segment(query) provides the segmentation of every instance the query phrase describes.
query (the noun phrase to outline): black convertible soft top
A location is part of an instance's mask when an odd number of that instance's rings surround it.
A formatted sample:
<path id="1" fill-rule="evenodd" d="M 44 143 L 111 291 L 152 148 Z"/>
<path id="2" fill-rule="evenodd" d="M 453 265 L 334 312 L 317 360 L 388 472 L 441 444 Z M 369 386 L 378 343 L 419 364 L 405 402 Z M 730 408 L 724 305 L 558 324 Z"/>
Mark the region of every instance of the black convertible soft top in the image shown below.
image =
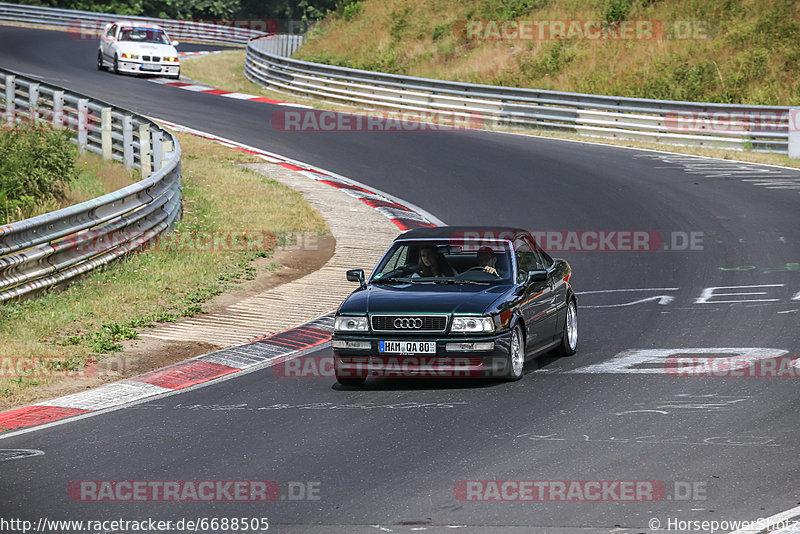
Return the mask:
<path id="1" fill-rule="evenodd" d="M 419 239 L 428 238 L 448 238 L 478 235 L 482 238 L 495 236 L 494 237 L 505 239 L 510 239 L 514 236 L 521 235 L 530 235 L 527 230 L 511 227 L 477 226 L 440 226 L 436 227 L 418 228 L 410 230 L 398 236 L 395 240 Z"/>

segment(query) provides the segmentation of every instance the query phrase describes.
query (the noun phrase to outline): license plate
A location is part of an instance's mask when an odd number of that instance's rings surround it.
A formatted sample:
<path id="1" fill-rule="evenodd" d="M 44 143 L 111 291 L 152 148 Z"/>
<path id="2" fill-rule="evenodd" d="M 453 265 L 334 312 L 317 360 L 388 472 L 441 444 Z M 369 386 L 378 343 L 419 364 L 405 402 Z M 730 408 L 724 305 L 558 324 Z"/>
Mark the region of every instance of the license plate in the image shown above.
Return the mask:
<path id="1" fill-rule="evenodd" d="M 161 66 L 156 64 L 144 64 L 141 66 L 141 70 L 148 71 L 159 71 L 161 70 Z"/>
<path id="2" fill-rule="evenodd" d="M 436 346 L 435 342 L 429 341 L 379 341 L 379 352 L 386 354 L 434 354 L 436 350 Z"/>

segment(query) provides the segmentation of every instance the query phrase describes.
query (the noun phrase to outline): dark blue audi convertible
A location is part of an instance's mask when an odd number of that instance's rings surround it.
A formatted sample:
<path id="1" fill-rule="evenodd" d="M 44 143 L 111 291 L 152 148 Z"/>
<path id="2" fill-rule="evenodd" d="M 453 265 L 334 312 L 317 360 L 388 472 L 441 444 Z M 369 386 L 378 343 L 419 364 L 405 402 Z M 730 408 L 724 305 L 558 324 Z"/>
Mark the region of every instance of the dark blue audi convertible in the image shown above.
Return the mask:
<path id="1" fill-rule="evenodd" d="M 367 280 L 362 269 L 347 271 L 347 279 L 361 284 L 340 306 L 336 313 L 332 341 L 337 381 L 344 385 L 361 385 L 369 376 L 492 377 L 513 380 L 521 379 L 525 359 L 552 349 L 561 355 L 573 355 L 577 348 L 577 308 L 570 267 L 566 261 L 552 258 L 540 248 L 528 231 L 512 228 L 482 227 L 432 227 L 412 230 L 398 236 Z"/>

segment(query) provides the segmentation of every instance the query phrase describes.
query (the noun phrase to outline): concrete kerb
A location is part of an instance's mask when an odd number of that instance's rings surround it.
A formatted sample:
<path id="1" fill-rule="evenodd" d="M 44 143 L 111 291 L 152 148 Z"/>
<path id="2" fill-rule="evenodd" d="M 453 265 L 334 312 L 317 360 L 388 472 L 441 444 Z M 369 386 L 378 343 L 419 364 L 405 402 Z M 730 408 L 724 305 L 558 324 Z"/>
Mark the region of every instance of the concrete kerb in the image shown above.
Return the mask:
<path id="1" fill-rule="evenodd" d="M 252 154 L 292 172 L 280 172 L 280 181 L 304 194 L 315 207 L 320 208 L 337 240 L 337 252 L 323 268 L 301 279 L 266 292 L 283 289 L 283 294 L 257 295 L 243 310 L 249 313 L 261 306 L 278 306 L 285 311 L 288 297 L 295 308 L 308 308 L 306 318 L 293 316 L 273 327 L 277 334 L 252 336 L 258 331 L 259 318 L 238 334 L 251 341 L 237 345 L 235 336 L 225 344 L 233 346 L 95 389 L 0 413 L 0 427 L 9 429 L 0 435 L 0 439 L 131 406 L 231 378 L 242 372 L 250 372 L 298 357 L 329 342 L 334 308 L 352 289 L 345 280 L 344 271 L 355 258 L 360 265 L 370 269 L 391 241 L 401 230 L 443 224 L 439 219 L 417 211 L 409 204 L 355 181 L 310 165 L 205 133 L 160 121 L 167 126 L 225 144 Z M 328 293 L 334 286 L 341 291 L 321 301 L 318 291 L 308 289 L 314 285 L 325 285 Z M 199 329 L 208 329 L 208 324 L 192 327 L 175 335 L 190 336 Z M 362 230 L 366 227 L 370 229 L 369 235 Z"/>

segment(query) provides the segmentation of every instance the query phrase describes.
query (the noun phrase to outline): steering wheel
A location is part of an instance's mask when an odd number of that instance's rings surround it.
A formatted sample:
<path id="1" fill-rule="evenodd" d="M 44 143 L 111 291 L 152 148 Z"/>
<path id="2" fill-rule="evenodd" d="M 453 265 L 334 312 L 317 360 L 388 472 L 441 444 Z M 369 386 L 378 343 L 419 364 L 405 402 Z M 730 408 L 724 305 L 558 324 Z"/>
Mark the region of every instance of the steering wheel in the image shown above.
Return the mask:
<path id="1" fill-rule="evenodd" d="M 466 270 L 465 272 L 476 271 L 478 270 L 487 274 L 490 274 L 495 276 L 500 277 L 499 273 L 495 272 L 496 273 L 492 273 L 486 270 L 484 266 L 474 266 Z"/>

